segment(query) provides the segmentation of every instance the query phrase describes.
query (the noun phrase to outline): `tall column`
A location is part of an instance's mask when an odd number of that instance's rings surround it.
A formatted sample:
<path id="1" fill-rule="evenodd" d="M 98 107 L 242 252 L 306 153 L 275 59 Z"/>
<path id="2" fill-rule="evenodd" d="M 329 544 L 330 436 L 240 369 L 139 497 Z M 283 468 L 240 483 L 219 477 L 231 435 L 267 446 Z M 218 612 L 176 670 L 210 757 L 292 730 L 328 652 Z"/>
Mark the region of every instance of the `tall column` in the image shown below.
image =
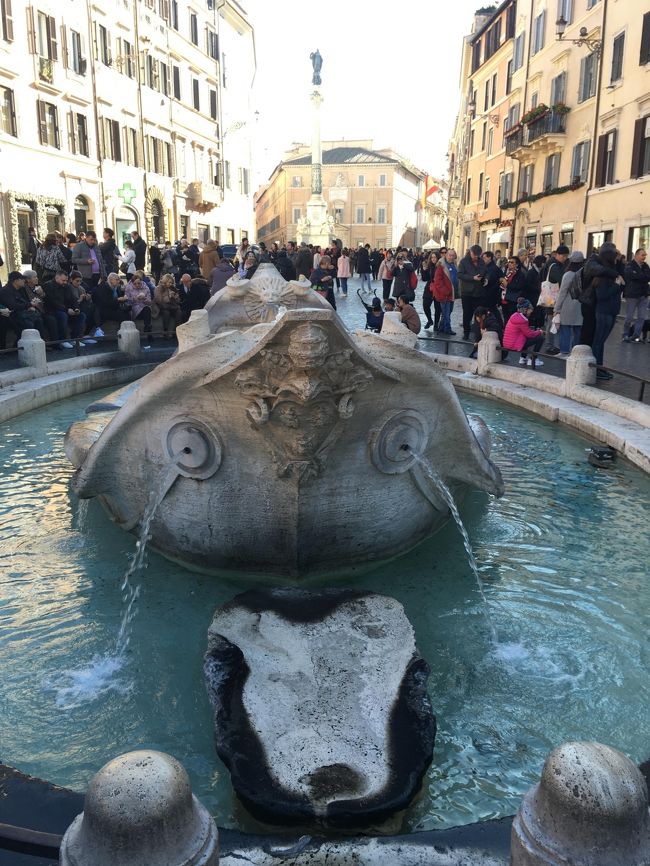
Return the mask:
<path id="1" fill-rule="evenodd" d="M 322 101 L 322 97 L 319 90 L 315 89 L 311 96 L 313 108 L 312 149 L 311 190 L 312 197 L 317 196 L 322 196 L 322 156 L 320 122 L 320 106 Z"/>

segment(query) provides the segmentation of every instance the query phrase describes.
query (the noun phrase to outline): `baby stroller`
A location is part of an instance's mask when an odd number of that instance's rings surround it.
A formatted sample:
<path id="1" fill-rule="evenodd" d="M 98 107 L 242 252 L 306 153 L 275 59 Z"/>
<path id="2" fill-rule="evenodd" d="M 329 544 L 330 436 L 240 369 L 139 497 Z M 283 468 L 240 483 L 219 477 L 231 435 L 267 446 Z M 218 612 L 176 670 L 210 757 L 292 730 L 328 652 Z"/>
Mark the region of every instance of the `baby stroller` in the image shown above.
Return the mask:
<path id="1" fill-rule="evenodd" d="M 379 320 L 371 321 L 371 316 L 373 308 L 373 303 L 376 304 L 379 300 L 376 295 L 376 291 L 363 290 L 362 288 L 357 288 L 356 292 L 359 299 L 363 305 L 366 312 L 366 320 L 365 329 L 374 331 L 378 333 L 381 329 L 381 325 L 383 320 L 383 315 Z M 381 309 L 380 301 L 379 303 L 379 309 Z"/>

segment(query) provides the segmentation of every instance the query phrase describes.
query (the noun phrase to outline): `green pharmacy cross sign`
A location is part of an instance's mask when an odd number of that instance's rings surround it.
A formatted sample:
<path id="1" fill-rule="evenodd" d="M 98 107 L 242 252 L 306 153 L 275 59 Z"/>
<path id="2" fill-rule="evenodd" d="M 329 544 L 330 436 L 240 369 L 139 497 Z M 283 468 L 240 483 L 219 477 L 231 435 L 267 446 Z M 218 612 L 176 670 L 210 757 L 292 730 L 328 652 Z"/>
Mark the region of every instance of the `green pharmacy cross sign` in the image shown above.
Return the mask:
<path id="1" fill-rule="evenodd" d="M 122 198 L 123 202 L 127 205 L 130 205 L 137 194 L 136 190 L 129 183 L 125 183 L 117 192 L 118 196 Z"/>

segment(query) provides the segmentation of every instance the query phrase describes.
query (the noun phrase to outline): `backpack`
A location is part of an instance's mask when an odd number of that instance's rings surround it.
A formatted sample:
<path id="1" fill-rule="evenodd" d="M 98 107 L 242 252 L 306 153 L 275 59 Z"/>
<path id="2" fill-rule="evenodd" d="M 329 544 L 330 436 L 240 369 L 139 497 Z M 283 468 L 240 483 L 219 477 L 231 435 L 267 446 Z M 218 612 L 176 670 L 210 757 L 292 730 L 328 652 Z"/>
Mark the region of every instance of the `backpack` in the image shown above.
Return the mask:
<path id="1" fill-rule="evenodd" d="M 415 270 L 410 272 L 409 281 L 409 288 L 414 292 L 417 287 L 418 283 L 418 279 Z"/>
<path id="2" fill-rule="evenodd" d="M 580 301 L 580 296 L 583 290 L 583 267 L 574 273 L 574 277 L 569 290 L 570 297 L 574 300 Z"/>
<path id="3" fill-rule="evenodd" d="M 575 299 L 579 301 L 582 305 L 594 306 L 596 302 L 596 296 L 595 292 L 594 277 L 588 281 L 584 281 L 583 269 L 576 273 L 577 276 L 579 273 L 579 286 L 577 290 Z M 573 292 L 572 293 L 572 297 L 574 297 Z"/>

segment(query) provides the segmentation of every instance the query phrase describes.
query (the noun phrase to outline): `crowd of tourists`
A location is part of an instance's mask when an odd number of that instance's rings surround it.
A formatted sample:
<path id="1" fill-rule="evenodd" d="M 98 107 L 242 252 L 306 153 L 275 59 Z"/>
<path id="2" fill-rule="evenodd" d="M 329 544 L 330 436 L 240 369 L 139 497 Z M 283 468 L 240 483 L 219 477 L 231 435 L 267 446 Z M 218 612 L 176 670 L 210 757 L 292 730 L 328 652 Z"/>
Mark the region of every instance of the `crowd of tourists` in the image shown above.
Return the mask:
<path id="1" fill-rule="evenodd" d="M 518 351 L 520 365 L 533 365 L 532 355 L 542 352 L 566 358 L 577 343 L 591 346 L 598 366 L 604 364 L 604 348 L 625 299 L 626 313 L 621 336 L 624 341 L 650 342 L 650 270 L 642 247 L 628 262 L 612 243 L 605 243 L 588 257 L 561 244 L 548 258 L 523 249 L 509 257 L 473 244 L 459 261 L 455 250 L 372 249 L 369 244 L 347 249 L 338 240 L 325 247 L 293 242 L 251 245 L 246 237 L 230 257 L 211 239 L 202 244 L 195 238 L 149 246 L 135 230 L 119 249 L 112 230 L 106 227 L 101 243 L 93 231 L 67 236 L 51 232 L 41 243 L 31 229 L 28 247 L 32 268 L 10 273 L 6 285 L 0 288 L 0 348 L 5 348 L 7 332 L 33 328 L 58 347 L 71 348 L 70 338 L 91 344 L 103 336 L 106 322 L 141 321 L 145 334 L 153 338 L 153 320 L 160 318 L 164 338 L 173 336 L 176 326 L 205 304 L 234 275 L 250 279 L 261 262 L 272 262 L 286 280 L 305 278 L 336 309 L 338 300 L 347 299 L 349 280 L 356 275 L 367 298 L 366 328 L 380 332 L 385 312 L 398 310 L 402 323 L 416 335 L 423 328 L 442 335 L 456 336 L 451 319 L 455 303 L 461 302 L 462 339 L 471 344 L 470 354 L 475 356 L 483 333 L 496 332 L 504 352 Z M 419 291 L 424 323 L 413 306 Z M 611 373 L 599 368 L 598 378 L 611 378 Z M 544 364 L 537 357 L 533 366 Z M 380 283 L 382 298 L 376 296 Z"/>

